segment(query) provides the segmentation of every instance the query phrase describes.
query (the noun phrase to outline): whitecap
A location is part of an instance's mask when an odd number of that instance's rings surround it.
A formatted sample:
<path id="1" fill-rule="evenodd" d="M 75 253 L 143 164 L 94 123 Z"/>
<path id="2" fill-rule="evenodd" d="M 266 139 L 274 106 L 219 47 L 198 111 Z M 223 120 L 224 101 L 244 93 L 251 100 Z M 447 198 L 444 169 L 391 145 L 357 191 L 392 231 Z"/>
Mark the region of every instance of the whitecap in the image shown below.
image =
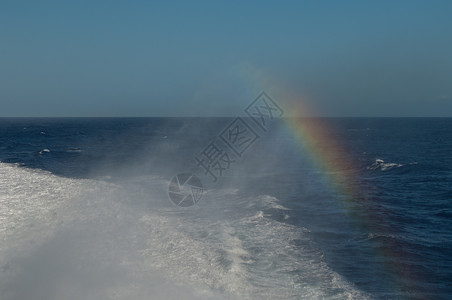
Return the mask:
<path id="1" fill-rule="evenodd" d="M 48 149 L 47 148 L 43 149 L 40 151 L 39 152 L 40 156 L 41 155 L 44 153 L 48 153 L 52 152 Z"/>
<path id="2" fill-rule="evenodd" d="M 404 164 L 392 163 L 386 163 L 384 160 L 380 159 L 376 159 L 374 163 L 370 166 L 366 168 L 369 170 L 377 170 L 386 171 L 395 168 L 399 168 L 404 166 Z"/>

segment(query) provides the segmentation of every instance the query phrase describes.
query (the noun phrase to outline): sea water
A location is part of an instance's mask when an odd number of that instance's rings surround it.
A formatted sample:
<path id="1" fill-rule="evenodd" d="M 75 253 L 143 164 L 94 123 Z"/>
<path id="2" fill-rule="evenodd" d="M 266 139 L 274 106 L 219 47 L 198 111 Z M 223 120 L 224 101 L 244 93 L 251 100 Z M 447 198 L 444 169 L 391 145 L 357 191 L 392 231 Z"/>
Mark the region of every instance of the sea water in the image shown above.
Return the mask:
<path id="1" fill-rule="evenodd" d="M 221 140 L 221 133 L 233 122 L 234 118 L 147 118 L 9 119 L 0 119 L 0 299 L 353 299 L 451 299 L 452 290 L 452 119 L 370 119 L 301 119 L 315 128 L 320 123 L 341 146 L 340 158 L 347 161 L 348 170 L 321 165 L 322 157 L 316 157 L 316 148 L 307 149 L 283 119 L 266 132 L 256 132 L 259 138 L 240 155 L 231 153 L 228 166 L 215 178 L 195 159 L 207 153 L 212 142 Z M 193 206 L 181 207 L 172 202 L 168 192 L 171 180 L 183 173 L 194 174 L 202 183 L 202 195 Z M 337 186 L 341 178 L 347 178 L 343 188 Z"/>

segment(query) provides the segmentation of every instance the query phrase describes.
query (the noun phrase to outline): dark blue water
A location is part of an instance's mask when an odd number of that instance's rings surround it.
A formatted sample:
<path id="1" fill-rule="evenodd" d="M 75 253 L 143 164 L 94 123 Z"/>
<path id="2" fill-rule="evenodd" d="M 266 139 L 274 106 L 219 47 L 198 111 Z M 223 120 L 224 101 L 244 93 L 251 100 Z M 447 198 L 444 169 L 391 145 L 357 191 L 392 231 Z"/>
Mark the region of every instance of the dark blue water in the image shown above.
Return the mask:
<path id="1" fill-rule="evenodd" d="M 308 267 L 320 270 L 325 268 L 338 275 L 353 288 L 373 299 L 451 299 L 452 292 L 452 119 L 448 118 L 385 118 L 317 119 L 314 123 L 323 123 L 346 152 L 341 157 L 348 160 L 353 175 L 346 184 L 356 192 L 348 194 L 334 189 L 319 169 L 312 161 L 312 153 L 305 153 L 282 120 L 264 135 L 215 182 L 193 160 L 233 120 L 228 118 L 205 119 L 201 118 L 108 118 L 104 119 L 0 119 L 0 162 L 26 169 L 44 170 L 63 178 L 99 180 L 119 184 L 150 175 L 169 180 L 178 173 L 189 171 L 198 175 L 207 189 L 222 191 L 230 189 L 236 191 L 224 199 L 211 193 L 206 195 L 193 207 L 186 208 L 189 212 L 181 212 L 188 223 L 193 221 L 192 211 L 207 209 L 195 218 L 203 219 L 210 226 L 220 219 L 234 229 L 233 235 L 247 254 L 242 256 L 239 263 L 246 275 L 241 279 L 254 288 L 265 290 L 265 297 L 278 298 L 269 291 L 278 291 L 284 284 L 271 283 L 274 277 L 288 276 L 294 289 L 280 298 L 309 298 L 317 295 L 300 292 L 311 285 L 313 290 L 322 290 L 321 297 L 341 299 L 350 288 L 329 281 L 335 279 L 324 274 L 313 276 L 312 283 L 306 273 Z M 265 223 L 266 231 L 278 230 L 273 239 L 264 243 L 257 235 L 261 224 L 250 217 L 257 214 L 275 223 Z M 259 204 L 263 195 L 271 196 L 277 202 Z M 311 253 L 315 258 L 309 258 L 309 264 L 302 265 L 303 260 L 308 260 L 303 253 Z M 180 211 L 166 199 L 162 206 Z M 206 216 L 212 213 L 207 207 L 216 208 L 215 220 Z M 350 292 L 347 297 L 359 298 L 358 294 Z M 142 205 L 141 210 L 153 210 L 150 206 Z M 279 237 L 286 243 L 278 246 Z M 197 239 L 208 238 L 200 233 Z"/>

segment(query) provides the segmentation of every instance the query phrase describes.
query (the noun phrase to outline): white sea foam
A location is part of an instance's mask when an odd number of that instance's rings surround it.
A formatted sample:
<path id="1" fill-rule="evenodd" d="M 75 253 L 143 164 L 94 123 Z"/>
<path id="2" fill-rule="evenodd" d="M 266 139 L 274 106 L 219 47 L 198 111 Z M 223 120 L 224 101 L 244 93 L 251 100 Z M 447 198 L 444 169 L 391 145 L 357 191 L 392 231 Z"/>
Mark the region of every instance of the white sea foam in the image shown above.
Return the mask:
<path id="1" fill-rule="evenodd" d="M 141 214 L 120 200 L 127 196 L 117 185 L 111 183 L 63 178 L 42 171 L 28 170 L 11 165 L 0 164 L 0 237 L 2 241 L 0 245 L 0 291 L 1 299 L 183 299 L 211 298 L 215 294 L 212 291 L 192 288 L 182 282 L 172 282 L 169 277 L 156 272 L 156 266 L 143 264 L 146 241 L 150 232 L 148 225 L 142 218 L 137 219 Z M 170 223 L 163 217 L 153 216 L 151 227 L 162 226 L 158 231 L 163 232 L 165 225 Z"/>
<path id="2" fill-rule="evenodd" d="M 405 166 L 405 164 L 393 163 L 388 163 L 381 159 L 376 159 L 374 163 L 366 169 L 372 170 L 376 170 L 387 171 L 395 168 L 399 168 Z M 414 165 L 418 163 L 416 162 L 411 162 L 413 163 L 409 163 L 409 165 Z"/>
<path id="3" fill-rule="evenodd" d="M 178 209 L 171 205 L 166 196 L 167 180 L 157 177 L 136 178 L 123 184 L 92 180 L 62 178 L 43 171 L 26 169 L 0 162 L 0 284 L 1 299 L 219 299 L 271 299 L 330 298 L 339 299 L 366 298 L 366 296 L 328 267 L 321 252 L 307 237 L 308 230 L 279 222 L 265 215 L 268 209 L 289 212 L 287 208 L 278 203 L 278 199 L 267 195 L 245 199 L 238 197 L 236 190 L 225 190 L 221 193 L 210 193 L 210 198 L 190 209 Z"/>
<path id="4" fill-rule="evenodd" d="M 48 149 L 47 148 L 43 149 L 40 151 L 39 152 L 40 155 L 44 154 L 42 153 L 47 153 L 52 152 Z"/>

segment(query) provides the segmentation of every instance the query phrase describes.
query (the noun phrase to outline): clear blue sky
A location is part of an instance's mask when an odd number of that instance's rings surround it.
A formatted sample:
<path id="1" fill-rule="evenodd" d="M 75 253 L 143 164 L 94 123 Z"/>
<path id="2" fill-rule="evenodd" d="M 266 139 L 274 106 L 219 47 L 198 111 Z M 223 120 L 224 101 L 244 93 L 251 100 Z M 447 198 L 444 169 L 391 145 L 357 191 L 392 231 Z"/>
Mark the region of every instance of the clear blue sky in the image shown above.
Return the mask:
<path id="1" fill-rule="evenodd" d="M 0 6 L 0 116 L 237 116 L 260 90 L 265 90 L 286 107 L 301 102 L 323 116 L 452 116 L 452 1 L 169 1 L 38 1 L 2 0 Z"/>

